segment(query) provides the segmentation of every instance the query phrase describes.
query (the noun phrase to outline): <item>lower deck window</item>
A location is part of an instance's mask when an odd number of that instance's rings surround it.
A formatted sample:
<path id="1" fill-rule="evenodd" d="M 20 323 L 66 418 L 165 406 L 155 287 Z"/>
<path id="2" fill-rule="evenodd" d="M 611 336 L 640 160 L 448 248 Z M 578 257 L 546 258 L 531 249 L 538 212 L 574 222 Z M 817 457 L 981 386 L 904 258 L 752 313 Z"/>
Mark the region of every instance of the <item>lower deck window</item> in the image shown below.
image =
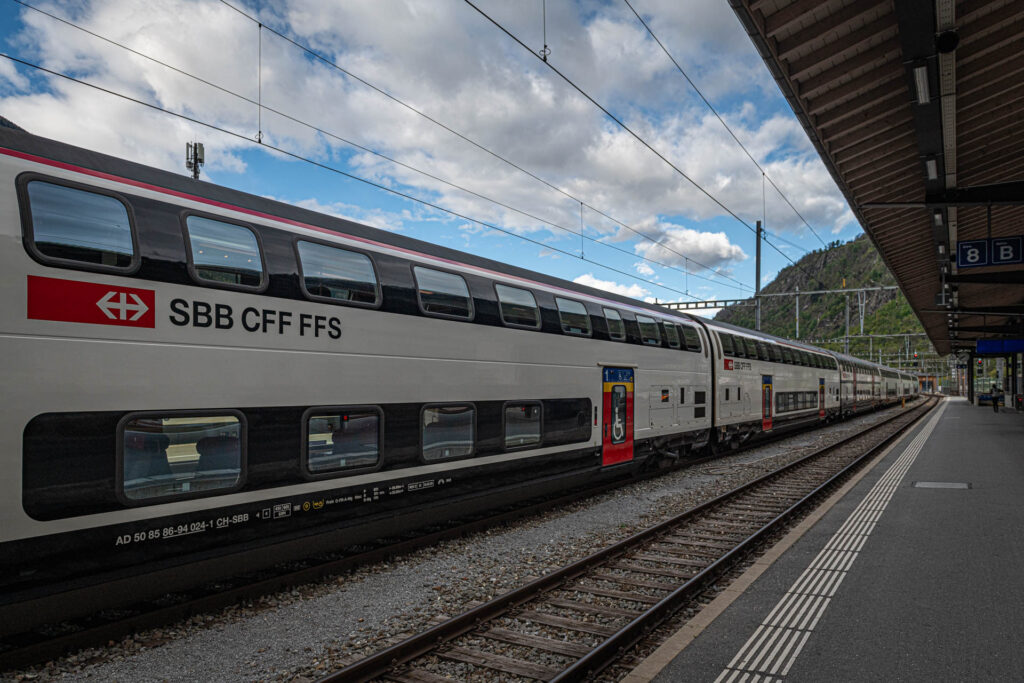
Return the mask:
<path id="1" fill-rule="evenodd" d="M 328 409 L 310 415 L 306 423 L 307 467 L 310 473 L 317 474 L 375 466 L 379 458 L 380 415 L 374 410 L 335 411 Z"/>
<path id="2" fill-rule="evenodd" d="M 475 408 L 471 405 L 446 405 L 442 406 L 429 406 L 424 409 L 422 415 L 422 452 L 424 461 L 429 462 L 469 456 L 473 454 L 475 419 Z"/>
<path id="3" fill-rule="evenodd" d="M 541 405 L 536 403 L 513 403 L 505 406 L 504 413 L 504 448 L 517 448 L 532 445 L 539 444 L 541 440 Z"/>
<path id="4" fill-rule="evenodd" d="M 122 482 L 125 498 L 138 501 L 233 488 L 240 483 L 242 471 L 242 426 L 238 417 L 230 415 L 219 416 L 137 417 L 126 422 L 123 427 Z"/>

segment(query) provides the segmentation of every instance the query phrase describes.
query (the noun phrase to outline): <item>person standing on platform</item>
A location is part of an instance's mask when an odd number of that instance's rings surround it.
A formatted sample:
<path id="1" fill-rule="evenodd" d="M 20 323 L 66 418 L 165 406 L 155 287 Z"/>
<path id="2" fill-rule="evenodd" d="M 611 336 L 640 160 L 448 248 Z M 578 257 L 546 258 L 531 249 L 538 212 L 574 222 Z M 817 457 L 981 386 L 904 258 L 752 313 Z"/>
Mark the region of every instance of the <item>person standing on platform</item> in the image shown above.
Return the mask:
<path id="1" fill-rule="evenodd" d="M 994 412 L 999 413 L 999 398 L 1000 392 L 999 387 L 993 386 L 992 393 L 992 401 Z"/>

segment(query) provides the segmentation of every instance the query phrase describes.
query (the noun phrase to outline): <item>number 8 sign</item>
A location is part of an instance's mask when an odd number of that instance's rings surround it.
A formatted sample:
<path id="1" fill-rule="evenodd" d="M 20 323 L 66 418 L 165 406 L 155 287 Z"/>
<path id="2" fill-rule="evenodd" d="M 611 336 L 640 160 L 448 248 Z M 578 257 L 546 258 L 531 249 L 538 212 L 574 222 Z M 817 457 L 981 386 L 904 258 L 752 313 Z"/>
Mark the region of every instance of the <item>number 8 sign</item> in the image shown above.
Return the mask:
<path id="1" fill-rule="evenodd" d="M 988 240 L 974 240 L 970 241 L 962 241 L 957 244 L 957 268 L 976 267 L 989 265 L 989 245 Z"/>

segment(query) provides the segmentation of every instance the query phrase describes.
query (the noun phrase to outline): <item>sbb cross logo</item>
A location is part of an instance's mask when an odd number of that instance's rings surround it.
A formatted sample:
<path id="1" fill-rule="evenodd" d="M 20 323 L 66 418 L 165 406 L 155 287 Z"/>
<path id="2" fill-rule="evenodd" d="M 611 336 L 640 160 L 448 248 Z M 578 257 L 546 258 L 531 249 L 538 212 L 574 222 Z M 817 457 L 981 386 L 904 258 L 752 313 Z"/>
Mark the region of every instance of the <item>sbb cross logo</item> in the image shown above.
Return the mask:
<path id="1" fill-rule="evenodd" d="M 155 294 L 154 290 L 34 276 L 29 275 L 27 285 L 27 313 L 29 319 L 148 328 L 155 328 Z"/>

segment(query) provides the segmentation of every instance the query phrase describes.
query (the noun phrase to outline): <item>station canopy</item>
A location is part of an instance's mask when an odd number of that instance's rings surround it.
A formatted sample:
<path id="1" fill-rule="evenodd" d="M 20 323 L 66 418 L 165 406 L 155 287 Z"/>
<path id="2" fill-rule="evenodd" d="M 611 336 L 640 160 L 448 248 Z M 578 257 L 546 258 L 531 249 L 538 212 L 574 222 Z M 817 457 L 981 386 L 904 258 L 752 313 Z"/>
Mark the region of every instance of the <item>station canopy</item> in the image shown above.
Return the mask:
<path id="1" fill-rule="evenodd" d="M 1024 338 L 1024 253 L 1024 114 L 1024 2 L 1013 0 L 729 0 L 867 234 L 879 250 L 939 353 L 973 350 L 978 339 Z"/>

